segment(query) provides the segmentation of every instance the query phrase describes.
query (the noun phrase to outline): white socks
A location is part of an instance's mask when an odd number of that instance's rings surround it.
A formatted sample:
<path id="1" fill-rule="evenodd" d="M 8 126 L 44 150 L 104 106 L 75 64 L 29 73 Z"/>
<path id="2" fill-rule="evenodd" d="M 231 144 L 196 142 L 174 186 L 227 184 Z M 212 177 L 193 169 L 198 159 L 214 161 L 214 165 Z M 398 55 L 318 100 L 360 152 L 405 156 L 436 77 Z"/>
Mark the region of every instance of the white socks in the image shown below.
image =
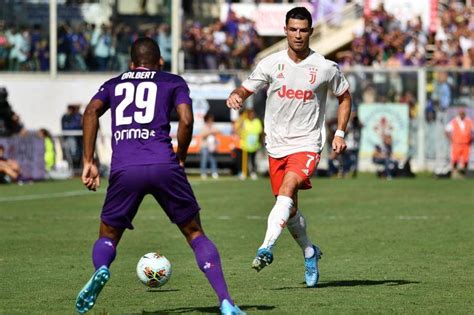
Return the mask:
<path id="1" fill-rule="evenodd" d="M 306 230 L 306 223 L 304 218 L 301 214 L 298 209 L 295 216 L 289 219 L 287 227 L 289 231 L 295 240 L 304 252 L 304 258 L 311 258 L 314 254 L 314 250 L 312 242 L 308 238 Z"/>
<path id="2" fill-rule="evenodd" d="M 282 232 L 288 221 L 290 213 L 290 211 L 293 206 L 293 202 L 292 198 L 284 196 L 278 196 L 275 204 L 270 213 L 268 217 L 267 225 L 267 229 L 264 241 L 260 248 L 266 248 L 271 249 Z"/>

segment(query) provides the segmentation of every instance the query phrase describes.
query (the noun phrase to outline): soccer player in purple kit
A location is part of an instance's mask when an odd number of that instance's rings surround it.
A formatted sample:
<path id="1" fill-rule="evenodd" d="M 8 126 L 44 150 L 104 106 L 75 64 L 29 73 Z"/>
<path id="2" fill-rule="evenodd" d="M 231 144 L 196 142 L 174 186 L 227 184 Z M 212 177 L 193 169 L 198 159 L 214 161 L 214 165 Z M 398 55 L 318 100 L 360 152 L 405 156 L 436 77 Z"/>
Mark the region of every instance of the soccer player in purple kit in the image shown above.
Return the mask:
<path id="1" fill-rule="evenodd" d="M 206 237 L 201 225 L 199 213 L 200 209 L 184 171 L 184 164 L 192 135 L 193 123 L 193 115 L 188 86 L 181 77 L 160 71 L 160 51 L 156 42 L 149 38 L 139 38 L 132 45 L 130 70 L 104 83 L 88 105 L 83 116 L 83 130 L 84 144 L 82 181 L 89 190 L 95 191 L 100 182 L 98 169 L 93 160 L 99 117 L 110 108 L 112 116 L 112 153 L 111 171 L 105 201 L 102 209 L 99 236 L 93 247 L 92 255 L 95 272 L 77 296 L 76 308 L 79 313 L 85 313 L 93 307 L 100 292 L 110 277 L 109 268 L 116 255 L 116 248 L 126 228 L 133 229 L 132 221 L 144 196 L 151 193 L 166 213 L 170 220 L 178 226 L 194 252 L 197 264 L 208 280 L 218 297 L 222 314 L 245 314 L 235 305 L 229 294 L 222 270 L 219 253 L 213 242 Z M 173 150 L 170 135 L 170 113 L 174 108 L 179 115 L 178 136 L 178 146 L 176 155 Z"/>

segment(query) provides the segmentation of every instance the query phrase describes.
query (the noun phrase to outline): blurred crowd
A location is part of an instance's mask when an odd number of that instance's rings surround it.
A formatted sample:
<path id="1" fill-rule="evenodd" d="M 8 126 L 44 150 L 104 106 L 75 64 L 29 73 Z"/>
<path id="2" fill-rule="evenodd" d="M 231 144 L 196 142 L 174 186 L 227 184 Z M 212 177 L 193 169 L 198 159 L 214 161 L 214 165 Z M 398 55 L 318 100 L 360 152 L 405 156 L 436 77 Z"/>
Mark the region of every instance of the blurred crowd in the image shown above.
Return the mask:
<path id="1" fill-rule="evenodd" d="M 404 24 L 381 5 L 366 16 L 364 28 L 356 31 L 350 50 L 337 53 L 336 58 L 342 66 L 366 66 L 396 68 L 404 66 L 451 66 L 469 68 L 474 66 L 474 21 L 473 8 L 453 1 L 442 11 L 436 31 L 430 32 L 423 28 L 421 17 L 416 18 Z M 58 28 L 58 69 L 66 71 L 125 71 L 128 66 L 129 46 L 139 36 L 147 36 L 156 39 L 160 45 L 166 69 L 170 70 L 172 41 L 170 27 L 168 23 L 152 24 L 143 24 L 136 27 L 126 24 L 96 25 L 83 22 L 74 24 L 62 23 Z M 239 17 L 230 10 L 226 21 L 215 19 L 212 23 L 205 24 L 192 20 L 186 20 L 183 25 L 182 40 L 182 47 L 184 55 L 185 69 L 250 69 L 258 52 L 263 49 L 263 42 L 256 32 L 252 21 L 244 17 Z M 8 26 L 0 20 L 0 70 L 47 71 L 49 67 L 49 36 L 46 25 L 17 26 Z"/>
<path id="2" fill-rule="evenodd" d="M 451 1 L 449 5 L 442 13 L 439 20 L 439 26 L 434 32 L 424 31 L 420 16 L 404 25 L 394 16 L 386 11 L 383 5 L 366 16 L 364 29 L 357 32 L 349 50 L 338 53 L 337 58 L 340 64 L 346 66 L 353 66 L 357 65 L 394 68 L 405 66 L 446 66 L 470 68 L 474 65 L 474 21 L 473 8 L 465 6 L 459 2 Z"/>
<path id="3" fill-rule="evenodd" d="M 263 48 L 263 44 L 254 27 L 254 23 L 250 20 L 244 17 L 237 17 L 233 11 L 230 10 L 228 19 L 224 22 L 217 19 L 209 25 L 205 26 L 198 22 L 186 21 L 183 30 L 183 40 L 182 45 L 185 56 L 185 69 L 250 69 L 258 52 Z"/>
<path id="4" fill-rule="evenodd" d="M 58 28 L 58 40 L 57 45 L 58 69 L 64 71 L 124 71 L 128 70 L 129 54 L 129 49 L 134 40 L 140 36 L 147 36 L 155 39 L 159 43 L 164 63 L 164 68 L 169 70 L 171 62 L 171 37 L 170 26 L 166 23 L 155 25 L 143 25 L 139 30 L 125 24 L 109 25 L 97 25 L 84 22 L 73 25 L 62 23 Z M 13 26 L 6 27 L 4 23 L 0 20 L 0 70 L 17 71 L 49 71 L 49 34 L 39 25 L 17 27 Z"/>
<path id="5" fill-rule="evenodd" d="M 117 71 L 122 72 L 128 70 L 129 56 L 129 50 L 134 40 L 140 36 L 146 36 L 155 39 L 160 46 L 165 70 L 171 70 L 172 42 L 170 24 L 162 23 L 155 25 L 145 24 L 135 28 L 126 24 L 107 24 L 97 25 L 83 22 L 78 24 L 63 23 L 58 27 L 57 58 L 59 71 Z M 186 21 L 183 28 L 182 45 L 185 58 L 185 69 L 249 69 L 253 63 L 256 55 L 262 48 L 262 43 L 255 30 L 251 21 L 245 18 L 236 16 L 232 11 L 227 21 L 223 23 L 218 19 L 208 25 L 204 25 L 198 22 Z M 30 26 L 6 26 L 4 22 L 0 20 L 0 70 L 17 71 L 49 71 L 49 34 L 41 25 L 37 24 Z"/>

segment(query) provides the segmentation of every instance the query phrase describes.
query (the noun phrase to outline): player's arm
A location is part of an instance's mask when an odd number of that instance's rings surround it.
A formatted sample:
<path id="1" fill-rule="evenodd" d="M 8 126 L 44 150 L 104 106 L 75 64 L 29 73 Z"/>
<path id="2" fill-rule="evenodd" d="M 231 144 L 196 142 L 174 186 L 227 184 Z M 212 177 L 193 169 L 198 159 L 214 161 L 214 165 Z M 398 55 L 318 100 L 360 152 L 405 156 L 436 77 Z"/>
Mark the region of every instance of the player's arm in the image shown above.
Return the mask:
<path id="1" fill-rule="evenodd" d="M 90 190 L 95 191 L 100 184 L 100 178 L 99 173 L 94 161 L 95 145 L 99 124 L 99 118 L 108 108 L 103 101 L 97 99 L 93 99 L 86 108 L 83 117 L 83 167 L 82 180 L 84 185 Z"/>
<path id="2" fill-rule="evenodd" d="M 336 154 L 342 153 L 347 148 L 344 138 L 344 133 L 347 127 L 351 111 L 351 102 L 352 102 L 350 93 L 347 89 L 343 94 L 337 97 L 338 98 L 339 106 L 337 116 L 337 130 L 332 143 L 332 147 Z"/>
<path id="3" fill-rule="evenodd" d="M 189 104 L 183 103 L 176 106 L 176 110 L 178 114 L 179 118 L 178 128 L 177 133 L 178 144 L 177 151 L 177 155 L 180 165 L 184 167 L 184 163 L 186 159 L 187 153 L 192 137 L 194 119 L 193 116 L 192 108 Z"/>
<path id="4" fill-rule="evenodd" d="M 244 88 L 244 87 L 240 86 L 232 91 L 229 96 L 226 103 L 227 105 L 230 109 L 240 110 L 243 106 L 244 101 L 253 93 Z"/>

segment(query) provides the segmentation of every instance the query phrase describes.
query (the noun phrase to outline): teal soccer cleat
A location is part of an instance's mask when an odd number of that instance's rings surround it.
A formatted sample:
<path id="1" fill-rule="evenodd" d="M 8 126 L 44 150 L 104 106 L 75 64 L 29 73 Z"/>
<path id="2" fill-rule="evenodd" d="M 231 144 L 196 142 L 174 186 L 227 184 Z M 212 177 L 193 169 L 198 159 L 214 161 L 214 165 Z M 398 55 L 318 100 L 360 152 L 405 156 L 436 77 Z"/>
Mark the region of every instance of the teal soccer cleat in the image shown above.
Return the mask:
<path id="1" fill-rule="evenodd" d="M 266 248 L 262 248 L 257 251 L 257 255 L 253 261 L 252 264 L 252 268 L 256 270 L 258 272 L 268 265 L 270 265 L 273 261 L 273 255 L 271 251 Z"/>
<path id="2" fill-rule="evenodd" d="M 224 299 L 221 304 L 220 310 L 222 315 L 246 315 L 246 313 L 242 311 L 241 311 L 237 305 L 233 305 L 226 299 Z"/>
<path id="3" fill-rule="evenodd" d="M 322 252 L 321 251 L 317 246 L 313 245 L 314 252 L 313 256 L 309 258 L 305 258 L 305 280 L 307 287 L 316 287 L 317 284 L 319 279 L 319 274 L 318 263 L 319 259 L 321 259 Z"/>
<path id="4" fill-rule="evenodd" d="M 89 311 L 94 305 L 98 296 L 102 289 L 110 278 L 110 272 L 106 266 L 102 266 L 94 273 L 90 279 L 79 293 L 76 300 L 76 309 L 78 313 L 83 314 Z"/>

